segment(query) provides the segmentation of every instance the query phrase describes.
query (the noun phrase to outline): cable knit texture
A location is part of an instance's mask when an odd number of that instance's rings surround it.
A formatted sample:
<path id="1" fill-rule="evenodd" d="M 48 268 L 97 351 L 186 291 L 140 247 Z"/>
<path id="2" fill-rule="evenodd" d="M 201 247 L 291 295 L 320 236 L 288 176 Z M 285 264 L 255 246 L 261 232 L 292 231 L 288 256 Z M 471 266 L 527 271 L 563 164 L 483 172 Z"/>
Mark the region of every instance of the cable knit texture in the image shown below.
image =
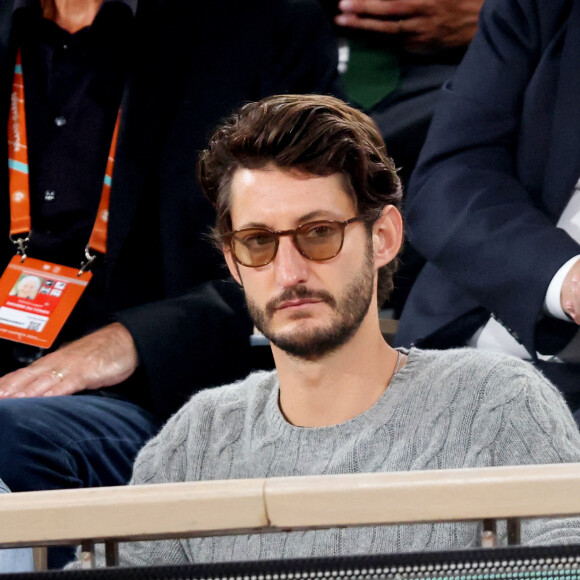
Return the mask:
<path id="1" fill-rule="evenodd" d="M 278 405 L 279 385 L 276 372 L 258 372 L 238 383 L 204 391 L 194 396 L 140 452 L 135 465 L 132 484 L 143 484 L 221 479 L 401 471 L 580 461 L 580 434 L 559 392 L 529 364 L 514 358 L 467 349 L 428 351 L 410 350 L 407 364 L 394 378 L 378 402 L 362 414 L 334 427 L 302 428 L 291 425 L 283 418 Z M 121 544 L 120 558 L 123 565 L 165 564 L 192 562 L 207 562 L 450 549 L 478 545 L 479 524 L 473 523 L 390 526 L 202 538 Z M 578 519 L 525 521 L 522 532 L 524 542 L 538 544 L 580 542 L 580 524 Z"/>

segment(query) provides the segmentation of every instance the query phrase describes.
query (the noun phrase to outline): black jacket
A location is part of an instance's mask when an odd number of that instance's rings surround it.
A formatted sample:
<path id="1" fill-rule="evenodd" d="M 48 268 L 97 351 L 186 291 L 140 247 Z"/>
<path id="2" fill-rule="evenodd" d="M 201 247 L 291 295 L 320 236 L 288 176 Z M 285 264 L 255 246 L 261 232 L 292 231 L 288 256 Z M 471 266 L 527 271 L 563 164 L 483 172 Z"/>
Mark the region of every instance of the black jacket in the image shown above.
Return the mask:
<path id="1" fill-rule="evenodd" d="M 223 259 L 205 238 L 215 214 L 196 183 L 196 158 L 219 120 L 243 103 L 281 92 L 333 92 L 336 87 L 336 48 L 326 18 L 314 0 L 212 0 L 206 3 L 187 0 L 139 0 L 131 67 L 122 104 L 123 112 L 112 185 L 106 265 L 105 296 L 108 313 L 128 327 L 137 345 L 144 382 L 139 388 L 147 389 L 155 413 L 165 418 L 197 390 L 242 376 L 249 371 L 248 351 L 251 326 L 240 291 L 230 282 L 213 282 L 226 276 Z M 16 46 L 10 38 L 12 2 L 7 0 L 0 9 L 0 77 L 3 99 L 0 105 L 7 120 Z M 3 223 L 8 233 L 7 164 L 0 164 L 0 182 L 4 182 Z M 7 158 L 5 140 L 0 143 L 0 157 Z"/>

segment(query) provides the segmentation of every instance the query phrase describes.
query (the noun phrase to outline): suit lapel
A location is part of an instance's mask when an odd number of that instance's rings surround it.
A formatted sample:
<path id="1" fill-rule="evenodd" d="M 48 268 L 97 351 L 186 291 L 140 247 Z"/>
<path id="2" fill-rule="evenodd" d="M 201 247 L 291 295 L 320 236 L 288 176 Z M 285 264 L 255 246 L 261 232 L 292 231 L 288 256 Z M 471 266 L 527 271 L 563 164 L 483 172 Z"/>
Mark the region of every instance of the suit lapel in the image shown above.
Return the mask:
<path id="1" fill-rule="evenodd" d="M 580 16 L 580 0 L 574 0 L 570 15 L 566 25 L 566 35 L 562 51 L 559 80 L 555 105 L 551 144 L 543 187 L 543 195 L 546 206 L 557 221 L 569 199 L 574 186 L 580 176 Z"/>

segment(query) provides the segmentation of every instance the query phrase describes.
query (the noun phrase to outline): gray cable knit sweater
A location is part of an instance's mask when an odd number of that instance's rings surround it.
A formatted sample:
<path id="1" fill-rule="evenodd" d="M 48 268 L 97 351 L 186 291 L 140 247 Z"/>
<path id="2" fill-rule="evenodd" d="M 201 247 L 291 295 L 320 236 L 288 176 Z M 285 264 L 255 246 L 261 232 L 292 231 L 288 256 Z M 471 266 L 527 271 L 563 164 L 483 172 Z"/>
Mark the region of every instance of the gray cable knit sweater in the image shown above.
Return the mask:
<path id="1" fill-rule="evenodd" d="M 132 483 L 139 484 L 238 478 L 397 471 L 580 461 L 580 434 L 562 398 L 552 385 L 527 363 L 514 358 L 466 349 L 427 352 L 412 348 L 406 365 L 394 378 L 378 402 L 362 414 L 340 425 L 318 428 L 298 428 L 286 422 L 278 407 L 279 386 L 276 372 L 256 372 L 243 381 L 196 394 L 140 452 L 135 465 Z M 120 558 L 123 565 L 165 564 L 425 550 L 451 549 L 478 545 L 479 526 L 474 523 L 374 527 L 129 543 L 121 545 Z M 574 519 L 546 521 L 536 520 L 523 524 L 523 541 L 530 544 L 580 542 L 580 522 Z"/>

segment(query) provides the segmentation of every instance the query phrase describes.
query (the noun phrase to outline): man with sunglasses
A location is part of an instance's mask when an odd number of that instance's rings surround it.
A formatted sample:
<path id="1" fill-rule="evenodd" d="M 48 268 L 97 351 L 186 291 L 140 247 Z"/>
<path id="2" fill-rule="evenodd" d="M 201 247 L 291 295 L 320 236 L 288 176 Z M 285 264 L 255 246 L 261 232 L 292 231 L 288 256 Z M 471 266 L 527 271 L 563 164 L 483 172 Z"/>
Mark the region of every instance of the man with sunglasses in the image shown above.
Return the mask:
<path id="1" fill-rule="evenodd" d="M 466 349 L 445 351 L 395 350 L 384 341 L 379 328 L 378 301 L 390 291 L 402 234 L 400 181 L 372 120 L 330 96 L 276 96 L 245 106 L 220 127 L 201 157 L 200 174 L 203 190 L 216 207 L 218 220 L 213 233 L 233 276 L 243 288 L 254 323 L 270 340 L 277 370 L 255 373 L 243 381 L 196 394 L 140 453 L 134 466 L 133 483 L 414 470 L 580 461 L 580 434 L 558 391 L 530 365 L 518 359 Z M 132 565 L 319 556 L 466 547 L 476 545 L 480 531 L 478 523 L 339 529 L 246 536 L 228 536 L 122 544 L 121 564 Z M 541 543 L 580 541 L 578 521 L 534 521 L 523 525 L 523 541 Z"/>

